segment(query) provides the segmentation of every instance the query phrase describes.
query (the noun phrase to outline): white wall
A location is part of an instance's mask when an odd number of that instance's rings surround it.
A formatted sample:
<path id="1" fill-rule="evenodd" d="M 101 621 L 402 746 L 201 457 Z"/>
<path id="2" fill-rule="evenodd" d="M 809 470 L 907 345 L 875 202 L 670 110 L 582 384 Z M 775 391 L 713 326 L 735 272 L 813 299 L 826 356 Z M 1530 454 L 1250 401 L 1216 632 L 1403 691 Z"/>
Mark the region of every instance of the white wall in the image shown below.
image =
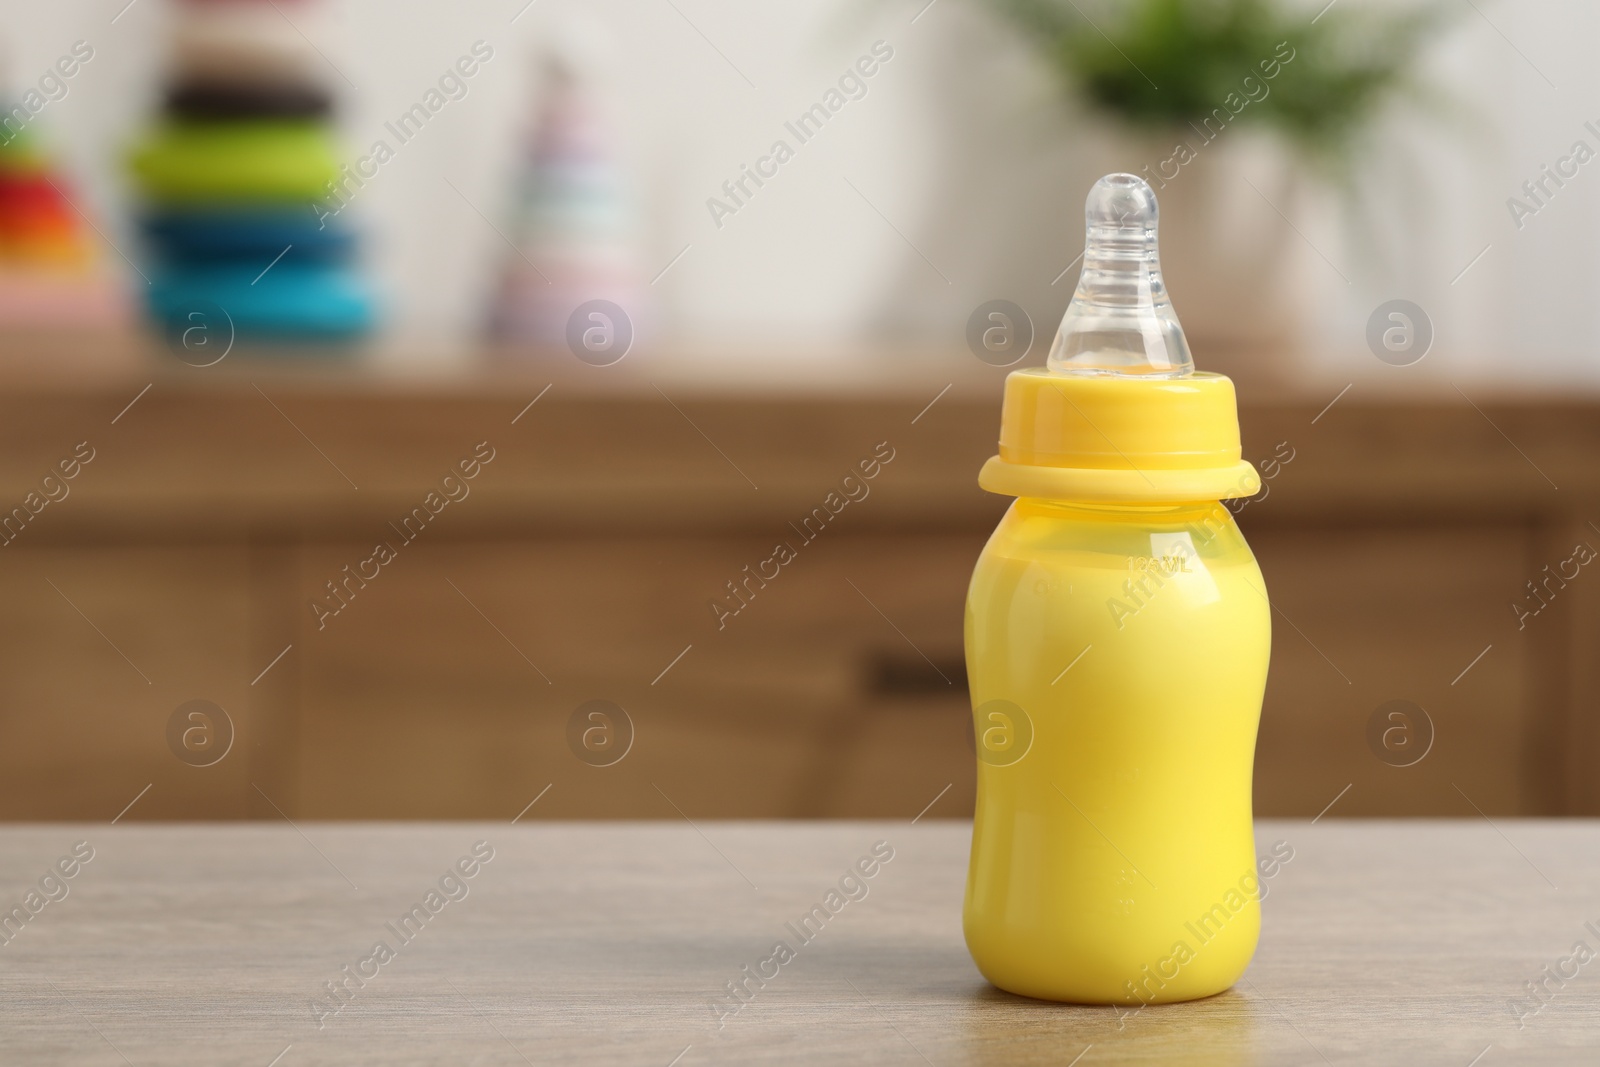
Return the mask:
<path id="1" fill-rule="evenodd" d="M 1049 283 L 1080 249 L 1081 196 L 1110 158 L 1097 138 L 1061 113 L 1052 85 L 1010 37 L 958 0 L 940 0 L 912 23 L 922 1 L 538 0 L 510 26 L 524 0 L 327 0 L 321 29 L 304 21 L 343 76 L 343 128 L 353 157 L 480 37 L 497 49 L 465 100 L 453 103 L 363 193 L 358 209 L 370 238 L 369 263 L 387 294 L 396 351 L 428 352 L 473 330 L 505 244 L 442 179 L 447 178 L 491 218 L 501 216 L 512 140 L 532 103 L 531 57 L 550 28 L 573 11 L 589 11 L 615 37 L 615 100 L 639 200 L 641 260 L 647 278 L 692 245 L 655 288 L 662 335 L 683 341 L 764 339 L 782 347 L 838 345 L 892 336 L 958 347 L 966 316 L 980 300 L 1003 295 L 1032 310 L 1047 334 L 1068 298 L 1075 273 Z M 1582 0 L 1527 1 L 1470 8 L 1428 62 L 1462 107 L 1461 130 L 1442 133 L 1413 118 L 1392 125 L 1364 173 L 1367 249 L 1309 198 L 1287 211 L 1349 280 L 1347 284 L 1300 248 L 1296 270 L 1310 314 L 1311 369 L 1328 378 L 1369 373 L 1373 361 L 1361 338 L 1368 312 L 1392 296 L 1413 299 L 1431 312 L 1439 337 L 1429 371 L 1464 380 L 1600 383 L 1600 258 L 1593 239 L 1600 200 L 1599 159 L 1517 232 L 1504 200 L 1581 136 L 1600 148 L 1581 123 L 1600 117 L 1600 67 L 1585 53 L 1600 31 L 1600 10 Z M 92 42 L 97 56 L 41 116 L 112 234 L 132 254 L 118 156 L 151 111 L 171 4 L 138 0 L 111 24 L 125 0 L 46 5 L 5 0 L 12 83 L 30 81 L 79 37 Z M 716 228 L 704 203 L 880 38 L 896 51 L 868 86 L 739 213 Z M 1491 250 L 1457 283 L 1450 282 L 1486 244 Z"/>

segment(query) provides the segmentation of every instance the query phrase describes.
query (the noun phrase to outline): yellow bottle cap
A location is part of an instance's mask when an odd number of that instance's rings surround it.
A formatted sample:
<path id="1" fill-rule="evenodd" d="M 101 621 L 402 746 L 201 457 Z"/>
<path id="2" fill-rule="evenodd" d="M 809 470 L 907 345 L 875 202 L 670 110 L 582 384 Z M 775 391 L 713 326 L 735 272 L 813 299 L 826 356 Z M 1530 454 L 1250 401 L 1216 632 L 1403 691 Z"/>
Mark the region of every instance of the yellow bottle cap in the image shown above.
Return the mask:
<path id="1" fill-rule="evenodd" d="M 1090 502 L 1179 502 L 1251 496 L 1260 489 L 1260 476 L 1251 463 L 1242 460 L 1234 385 L 1226 376 L 1203 372 L 1180 378 L 1063 375 L 1040 369 L 1014 371 L 1006 381 L 998 455 L 991 458 L 979 474 L 979 484 L 988 491 L 1006 495 Z"/>

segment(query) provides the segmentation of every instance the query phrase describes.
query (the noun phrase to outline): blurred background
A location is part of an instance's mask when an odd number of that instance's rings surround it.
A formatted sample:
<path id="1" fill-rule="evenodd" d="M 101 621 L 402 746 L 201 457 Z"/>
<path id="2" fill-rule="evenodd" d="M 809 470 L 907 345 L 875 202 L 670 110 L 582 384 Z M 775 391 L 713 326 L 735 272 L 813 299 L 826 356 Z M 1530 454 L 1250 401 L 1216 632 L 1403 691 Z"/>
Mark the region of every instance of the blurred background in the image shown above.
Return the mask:
<path id="1" fill-rule="evenodd" d="M 961 652 L 962 602 L 973 562 L 1007 502 L 978 491 L 1008 367 L 1040 364 L 1078 275 L 1083 195 L 1110 170 L 1145 176 L 1161 198 L 1163 268 L 1198 364 L 1237 381 L 1246 456 L 1263 470 L 1264 493 L 1235 506 L 1275 598 L 1275 642 L 1257 759 L 1256 804 L 1262 816 L 1599 814 L 1600 581 L 1586 572 L 1600 542 L 1600 253 L 1600 120 L 1588 47 L 1600 13 L 1577 0 L 1397 4 L 1338 0 L 803 0 L 775 7 L 720 0 L 133 0 L 19 7 L 0 31 L 0 519 L 1 819 L 840 817 L 970 813 L 974 762 Z M 795 528 L 872 457 L 880 474 L 811 541 Z M 750 577 L 783 541 L 800 547 L 776 580 Z"/>

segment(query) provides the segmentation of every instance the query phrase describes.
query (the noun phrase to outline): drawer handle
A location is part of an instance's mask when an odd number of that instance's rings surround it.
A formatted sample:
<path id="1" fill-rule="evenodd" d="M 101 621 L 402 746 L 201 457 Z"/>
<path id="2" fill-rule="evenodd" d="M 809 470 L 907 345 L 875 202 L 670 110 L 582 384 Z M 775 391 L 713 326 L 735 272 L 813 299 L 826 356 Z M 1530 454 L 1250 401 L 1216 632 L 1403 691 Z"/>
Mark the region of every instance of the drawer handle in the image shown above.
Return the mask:
<path id="1" fill-rule="evenodd" d="M 871 655 L 866 666 L 867 692 L 874 696 L 909 697 L 946 696 L 965 700 L 967 696 L 965 660 L 959 655 L 933 655 L 926 659 L 919 655 L 883 652 Z"/>

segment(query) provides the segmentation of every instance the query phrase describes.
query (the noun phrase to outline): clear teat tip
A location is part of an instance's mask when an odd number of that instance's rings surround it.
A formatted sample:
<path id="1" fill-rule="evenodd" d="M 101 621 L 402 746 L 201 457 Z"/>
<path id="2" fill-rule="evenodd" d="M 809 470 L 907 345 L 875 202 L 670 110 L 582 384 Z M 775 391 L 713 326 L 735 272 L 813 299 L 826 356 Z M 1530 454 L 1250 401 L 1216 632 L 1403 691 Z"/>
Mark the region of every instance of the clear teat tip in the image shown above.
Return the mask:
<path id="1" fill-rule="evenodd" d="M 1120 173 L 1103 176 L 1090 191 L 1085 207 L 1085 247 L 1077 289 L 1061 322 L 1048 357 L 1048 368 L 1056 373 L 1100 376 L 1173 378 L 1191 376 L 1195 370 L 1186 338 L 1166 293 L 1159 266 L 1157 200 L 1149 184 L 1135 175 Z"/>

